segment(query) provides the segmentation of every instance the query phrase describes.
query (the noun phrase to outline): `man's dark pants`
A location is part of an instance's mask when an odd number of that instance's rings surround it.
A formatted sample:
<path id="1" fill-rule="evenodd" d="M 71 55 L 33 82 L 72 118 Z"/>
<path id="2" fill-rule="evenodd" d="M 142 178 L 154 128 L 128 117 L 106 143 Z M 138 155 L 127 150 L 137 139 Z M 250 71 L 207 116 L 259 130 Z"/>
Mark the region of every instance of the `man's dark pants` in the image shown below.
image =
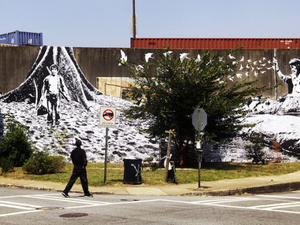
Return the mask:
<path id="1" fill-rule="evenodd" d="M 80 177 L 81 184 L 84 191 L 84 194 L 89 194 L 88 187 L 88 183 L 86 169 L 84 167 L 80 166 L 74 166 L 72 174 L 68 183 L 64 191 L 62 192 L 67 193 L 70 191 L 78 177 Z"/>

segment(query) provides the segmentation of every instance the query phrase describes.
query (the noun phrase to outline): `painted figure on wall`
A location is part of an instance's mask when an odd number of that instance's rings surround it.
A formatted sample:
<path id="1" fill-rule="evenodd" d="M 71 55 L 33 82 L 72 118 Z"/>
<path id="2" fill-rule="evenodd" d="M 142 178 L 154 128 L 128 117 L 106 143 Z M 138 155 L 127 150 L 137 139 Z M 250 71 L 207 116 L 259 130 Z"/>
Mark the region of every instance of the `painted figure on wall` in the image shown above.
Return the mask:
<path id="1" fill-rule="evenodd" d="M 47 122 L 51 125 L 55 123 L 57 125 L 59 122 L 59 113 L 60 97 L 64 97 L 67 101 L 71 101 L 63 78 L 59 73 L 58 65 L 54 64 L 50 66 L 49 72 L 50 74 L 43 80 L 42 95 L 38 109 L 39 111 L 40 106 L 43 104 L 47 106 Z"/>
<path id="2" fill-rule="evenodd" d="M 274 66 L 277 73 L 281 80 L 282 79 L 288 86 L 289 94 L 293 95 L 294 96 L 300 96 L 300 59 L 294 58 L 290 60 L 289 65 L 291 70 L 291 74 L 289 75 L 285 75 L 280 71 L 277 60 L 278 59 L 274 58 Z"/>

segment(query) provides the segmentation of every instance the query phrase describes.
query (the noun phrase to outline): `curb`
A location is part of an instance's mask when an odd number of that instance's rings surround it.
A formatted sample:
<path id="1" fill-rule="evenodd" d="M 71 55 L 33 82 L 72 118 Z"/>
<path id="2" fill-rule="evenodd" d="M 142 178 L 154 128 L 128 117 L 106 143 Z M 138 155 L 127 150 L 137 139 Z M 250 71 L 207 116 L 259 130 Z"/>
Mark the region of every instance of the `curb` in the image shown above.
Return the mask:
<path id="1" fill-rule="evenodd" d="M 295 191 L 300 190 L 300 182 L 292 182 L 288 183 L 284 183 L 269 185 L 253 187 L 241 188 L 225 190 L 215 191 L 192 192 L 190 193 L 182 194 L 182 196 L 226 196 L 235 195 L 250 194 L 254 194 L 275 193 L 282 192 Z"/>
<path id="2" fill-rule="evenodd" d="M 35 187 L 19 185 L 11 184 L 0 184 L 0 187 L 11 188 L 27 189 L 36 190 L 52 191 L 57 192 L 62 192 L 63 190 L 52 188 Z M 91 193 L 96 194 L 101 194 L 112 195 L 115 193 L 109 192 L 96 192 L 94 191 Z M 70 191 L 70 193 L 82 193 L 82 191 Z"/>
<path id="3" fill-rule="evenodd" d="M 0 184 L 0 187 L 11 188 L 29 189 L 36 190 L 54 191 L 58 191 L 60 190 L 56 190 L 53 188 L 47 188 L 37 187 L 25 186 L 21 185 L 7 184 Z"/>
<path id="4" fill-rule="evenodd" d="M 287 182 L 289 183 L 284 183 L 268 185 L 252 187 L 240 188 L 224 190 L 214 191 L 200 191 L 202 190 L 190 192 L 188 193 L 178 194 L 178 196 L 230 196 L 235 195 L 252 194 L 256 194 L 275 193 L 284 192 L 295 191 L 300 190 L 300 182 Z M 0 184 L 0 187 L 13 188 L 27 189 L 38 190 L 51 191 L 58 192 L 62 192 L 62 190 L 51 188 L 36 187 L 19 185 L 13 184 Z M 97 194 L 101 195 L 105 194 L 109 195 L 113 195 L 115 193 L 111 192 L 93 192 L 93 194 Z M 82 193 L 82 191 L 69 191 L 72 193 Z"/>

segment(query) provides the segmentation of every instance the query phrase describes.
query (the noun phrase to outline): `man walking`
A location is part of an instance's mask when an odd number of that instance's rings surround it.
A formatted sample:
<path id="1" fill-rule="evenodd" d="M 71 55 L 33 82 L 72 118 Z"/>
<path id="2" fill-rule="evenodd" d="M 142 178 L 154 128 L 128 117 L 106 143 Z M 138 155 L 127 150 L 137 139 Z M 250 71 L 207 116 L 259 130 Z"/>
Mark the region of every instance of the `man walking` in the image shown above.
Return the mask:
<path id="1" fill-rule="evenodd" d="M 86 173 L 87 160 L 85 151 L 81 148 L 82 143 L 80 139 L 75 139 L 76 140 L 75 142 L 76 148 L 71 152 L 71 156 L 72 162 L 74 166 L 72 174 L 68 183 L 65 188 L 65 190 L 61 193 L 64 197 L 68 198 L 70 197 L 68 194 L 78 177 L 80 177 L 81 184 L 84 192 L 84 196 L 90 197 L 94 196 L 89 192 L 88 188 L 87 171 Z"/>

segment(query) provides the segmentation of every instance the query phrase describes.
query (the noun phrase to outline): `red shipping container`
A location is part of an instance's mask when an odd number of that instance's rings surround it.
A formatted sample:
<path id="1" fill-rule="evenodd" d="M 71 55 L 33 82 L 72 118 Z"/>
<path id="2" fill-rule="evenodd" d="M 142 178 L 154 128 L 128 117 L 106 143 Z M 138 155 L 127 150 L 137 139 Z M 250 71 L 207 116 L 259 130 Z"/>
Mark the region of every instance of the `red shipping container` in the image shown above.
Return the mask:
<path id="1" fill-rule="evenodd" d="M 145 48 L 162 49 L 168 47 L 172 49 L 232 49 L 238 47 L 242 47 L 245 49 L 300 49 L 300 38 L 135 38 L 131 38 L 131 48 Z"/>

